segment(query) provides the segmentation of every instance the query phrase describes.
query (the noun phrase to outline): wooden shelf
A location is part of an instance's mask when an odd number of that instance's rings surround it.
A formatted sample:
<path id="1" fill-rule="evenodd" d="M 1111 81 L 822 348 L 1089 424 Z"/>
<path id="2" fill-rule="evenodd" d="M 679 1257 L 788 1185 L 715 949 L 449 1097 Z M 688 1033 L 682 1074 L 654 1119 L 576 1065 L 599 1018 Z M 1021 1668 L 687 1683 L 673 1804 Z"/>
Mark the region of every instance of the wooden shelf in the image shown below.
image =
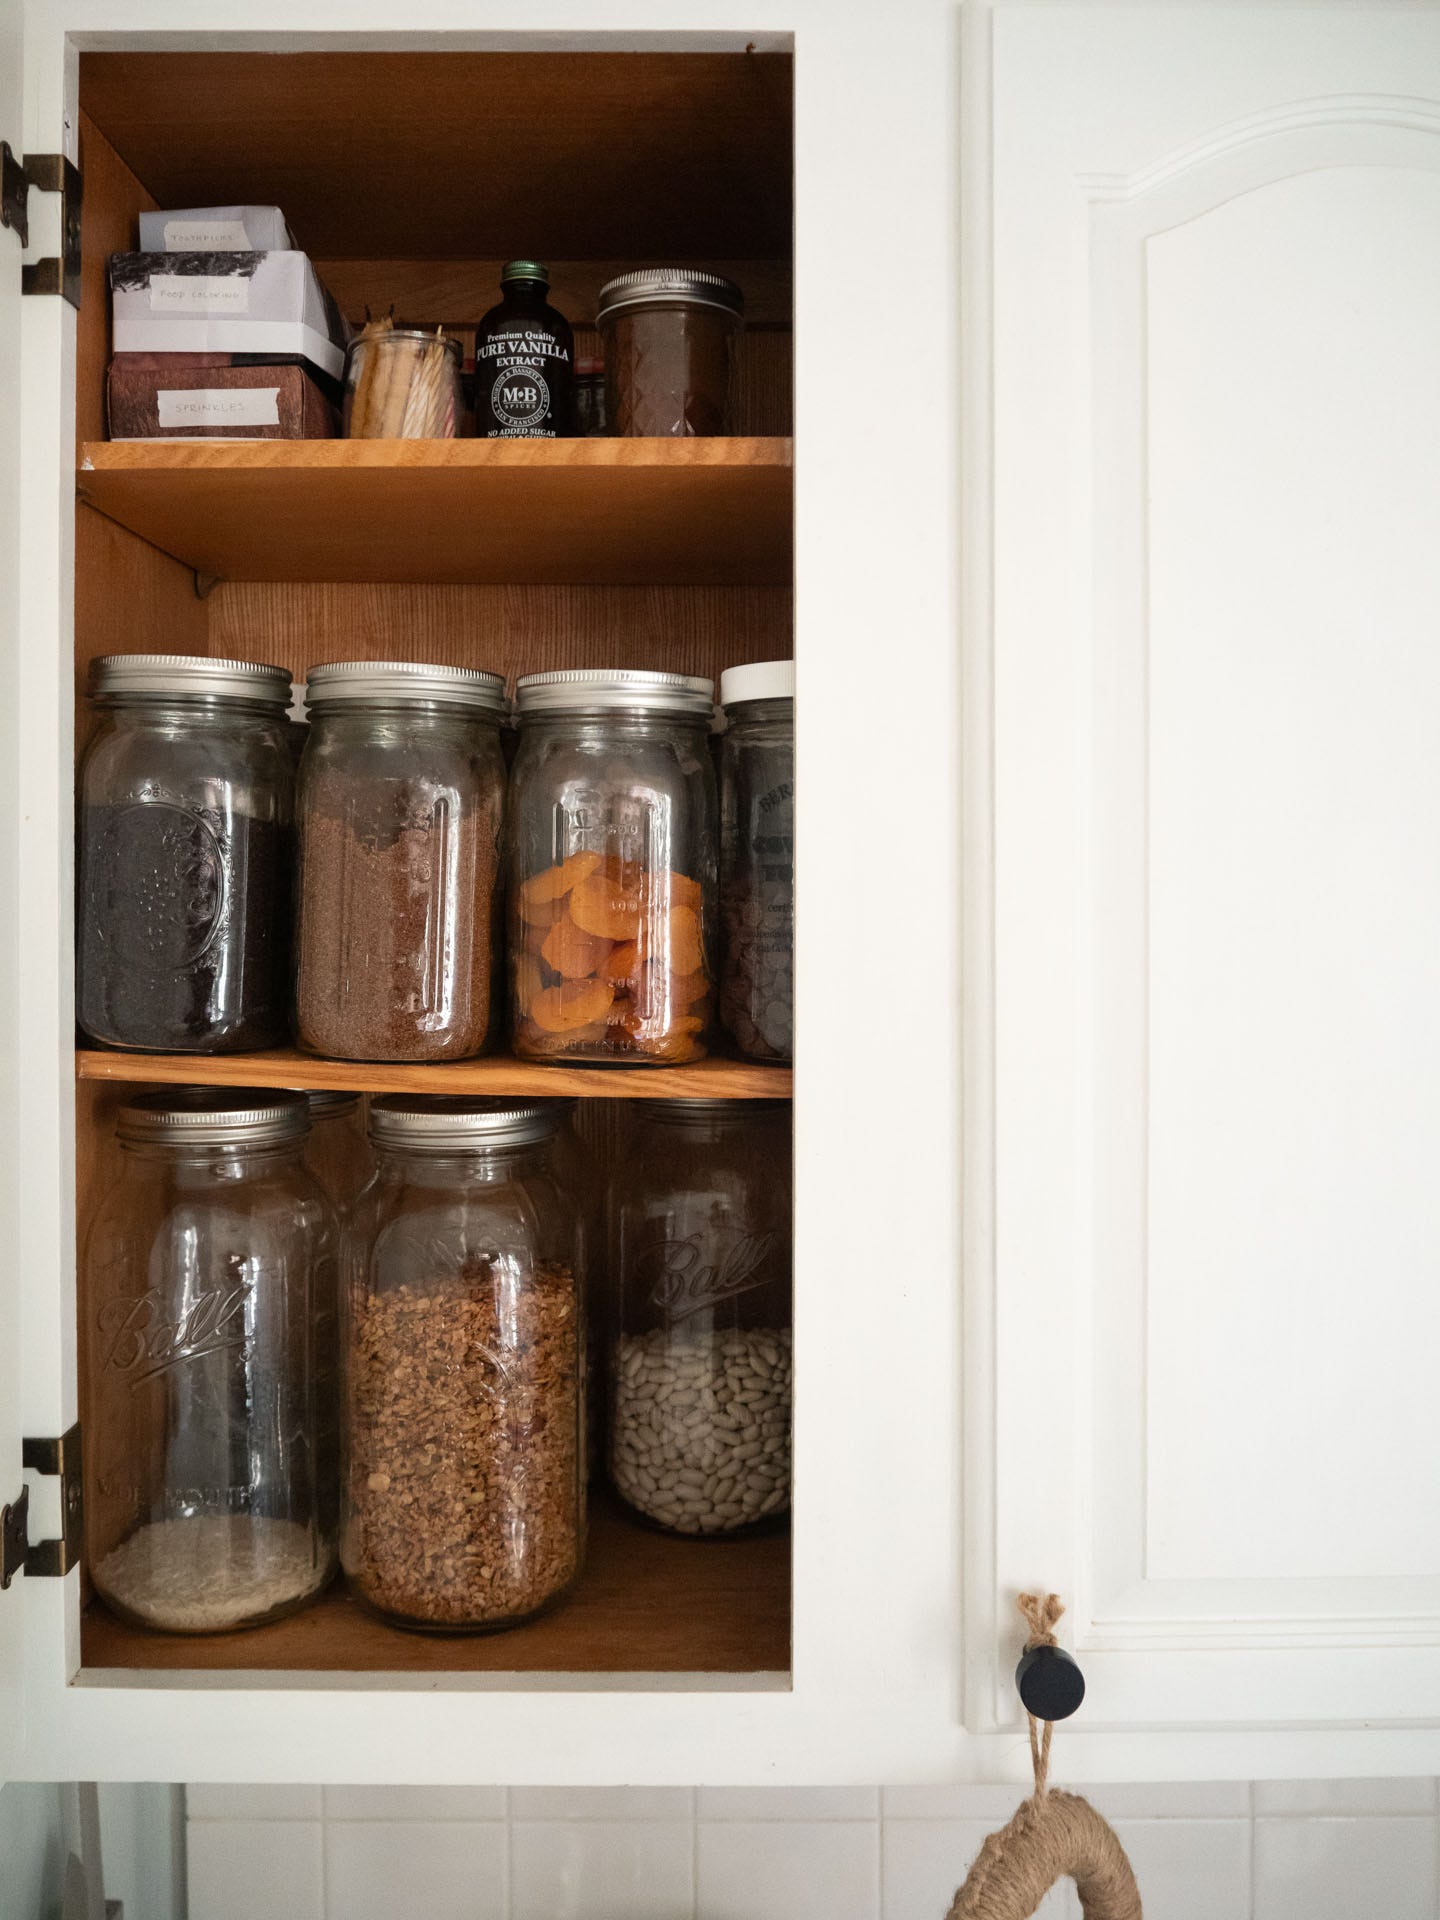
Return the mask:
<path id="1" fill-rule="evenodd" d="M 372 1618 L 337 1585 L 313 1607 L 269 1627 L 212 1637 L 156 1634 L 122 1624 L 96 1602 L 82 1616 L 82 1668 L 179 1671 L 364 1672 L 420 1675 L 527 1673 L 715 1673 L 788 1675 L 790 1663 L 790 1541 L 787 1533 L 734 1541 L 687 1541 L 642 1529 L 601 1498 L 592 1512 L 587 1567 L 573 1594 L 552 1612 L 523 1627 L 491 1635 L 434 1635 L 401 1631 Z"/>
<path id="2" fill-rule="evenodd" d="M 750 1099 L 791 1097 L 792 1069 L 714 1057 L 690 1066 L 642 1068 L 533 1065 L 502 1055 L 434 1066 L 323 1060 L 291 1048 L 223 1055 L 159 1054 L 81 1048 L 76 1055 L 77 1076 L 81 1081 L 274 1087 L 383 1093 L 433 1093 L 543 1097 L 573 1096 L 615 1099 L 688 1097 Z"/>
<path id="3" fill-rule="evenodd" d="M 789 585 L 792 567 L 792 442 L 786 438 L 738 438 L 529 441 L 93 442 L 83 445 L 77 477 L 78 499 L 202 575 L 218 580 L 570 585 Z"/>

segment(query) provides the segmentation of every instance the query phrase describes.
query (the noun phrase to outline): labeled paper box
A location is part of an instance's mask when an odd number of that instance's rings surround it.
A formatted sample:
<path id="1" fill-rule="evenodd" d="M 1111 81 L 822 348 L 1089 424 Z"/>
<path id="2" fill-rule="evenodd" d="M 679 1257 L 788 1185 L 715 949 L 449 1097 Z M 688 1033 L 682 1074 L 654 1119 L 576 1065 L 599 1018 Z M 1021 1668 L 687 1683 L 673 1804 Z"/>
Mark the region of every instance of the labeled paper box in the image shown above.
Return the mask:
<path id="1" fill-rule="evenodd" d="M 116 355 L 110 366 L 106 391 L 110 440 L 196 439 L 283 440 L 331 438 L 338 431 L 338 413 L 301 364 L 231 364 L 225 355 Z"/>
<path id="2" fill-rule="evenodd" d="M 146 252 L 282 251 L 293 249 L 295 244 L 280 208 L 257 206 L 222 206 L 139 213 L 140 248 Z"/>
<path id="3" fill-rule="evenodd" d="M 115 353 L 235 353 L 297 355 L 334 380 L 341 377 L 349 329 L 306 255 L 296 251 L 244 252 L 137 253 L 112 255 L 109 264 Z"/>

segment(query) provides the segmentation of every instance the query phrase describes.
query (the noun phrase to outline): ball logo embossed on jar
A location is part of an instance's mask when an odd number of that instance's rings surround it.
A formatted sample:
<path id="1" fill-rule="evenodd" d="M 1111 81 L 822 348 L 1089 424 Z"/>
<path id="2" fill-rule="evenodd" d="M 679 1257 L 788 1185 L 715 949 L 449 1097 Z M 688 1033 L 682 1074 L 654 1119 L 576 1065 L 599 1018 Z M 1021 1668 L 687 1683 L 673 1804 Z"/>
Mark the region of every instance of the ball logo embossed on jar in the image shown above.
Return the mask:
<path id="1" fill-rule="evenodd" d="M 715 1235 L 662 1241 L 640 1251 L 635 1265 L 643 1283 L 648 1283 L 650 1301 L 673 1324 L 764 1284 L 769 1276 L 765 1270 L 778 1245 L 778 1234 L 771 1232 L 735 1235 L 716 1259 L 706 1260 L 715 1243 Z"/>
<path id="2" fill-rule="evenodd" d="M 527 367 L 503 369 L 492 386 L 490 405 L 497 419 L 510 427 L 525 427 L 535 425 L 544 419 L 551 406 L 550 388 L 538 371 Z"/>
<path id="3" fill-rule="evenodd" d="M 227 865 L 218 836 L 204 817 L 167 802 L 145 802 L 117 811 L 107 823 L 91 868 L 92 883 L 102 890 L 121 874 L 131 895 L 124 911 L 109 918 L 106 924 L 112 950 L 126 963 L 155 972 L 187 968 L 203 957 L 224 920 L 227 888 Z"/>
<path id="4" fill-rule="evenodd" d="M 137 1296 L 112 1298 L 101 1306 L 96 1321 L 104 1342 L 100 1368 L 129 1376 L 133 1389 L 172 1367 L 244 1345 L 247 1335 L 248 1308 L 254 1287 L 247 1277 L 237 1282 L 227 1282 L 190 1297 L 178 1317 L 159 1287 Z"/>

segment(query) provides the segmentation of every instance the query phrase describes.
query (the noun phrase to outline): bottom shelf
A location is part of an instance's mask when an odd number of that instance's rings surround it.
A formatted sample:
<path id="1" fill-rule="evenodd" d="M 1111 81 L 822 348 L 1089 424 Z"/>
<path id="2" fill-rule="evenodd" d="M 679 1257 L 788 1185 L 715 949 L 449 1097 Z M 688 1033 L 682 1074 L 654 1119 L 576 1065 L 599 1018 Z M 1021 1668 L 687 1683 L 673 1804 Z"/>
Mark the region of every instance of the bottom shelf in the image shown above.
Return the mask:
<path id="1" fill-rule="evenodd" d="M 408 1674 L 645 1673 L 788 1674 L 790 1663 L 790 1539 L 788 1533 L 733 1541 L 687 1541 L 653 1532 L 627 1520 L 612 1500 L 593 1500 L 587 1566 L 573 1594 L 553 1612 L 524 1627 L 489 1635 L 436 1635 L 400 1631 L 369 1616 L 337 1584 L 319 1602 L 289 1619 L 252 1631 L 210 1636 L 176 1636 L 148 1632 L 120 1623 L 97 1601 L 86 1609 L 82 1623 L 82 1667 L 94 1679 L 96 1670 L 331 1672 Z"/>

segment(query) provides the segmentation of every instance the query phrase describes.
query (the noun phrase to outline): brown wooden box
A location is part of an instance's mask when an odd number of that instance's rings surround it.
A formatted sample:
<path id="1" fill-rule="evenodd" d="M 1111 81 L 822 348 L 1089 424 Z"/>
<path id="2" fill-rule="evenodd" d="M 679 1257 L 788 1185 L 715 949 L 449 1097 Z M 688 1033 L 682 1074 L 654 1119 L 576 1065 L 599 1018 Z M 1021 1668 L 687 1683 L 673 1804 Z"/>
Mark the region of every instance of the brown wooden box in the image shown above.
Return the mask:
<path id="1" fill-rule="evenodd" d="M 112 440 L 171 439 L 305 440 L 334 438 L 338 430 L 337 412 L 300 364 L 235 364 L 233 354 L 120 354 L 111 359 L 107 385 L 108 434 Z"/>

